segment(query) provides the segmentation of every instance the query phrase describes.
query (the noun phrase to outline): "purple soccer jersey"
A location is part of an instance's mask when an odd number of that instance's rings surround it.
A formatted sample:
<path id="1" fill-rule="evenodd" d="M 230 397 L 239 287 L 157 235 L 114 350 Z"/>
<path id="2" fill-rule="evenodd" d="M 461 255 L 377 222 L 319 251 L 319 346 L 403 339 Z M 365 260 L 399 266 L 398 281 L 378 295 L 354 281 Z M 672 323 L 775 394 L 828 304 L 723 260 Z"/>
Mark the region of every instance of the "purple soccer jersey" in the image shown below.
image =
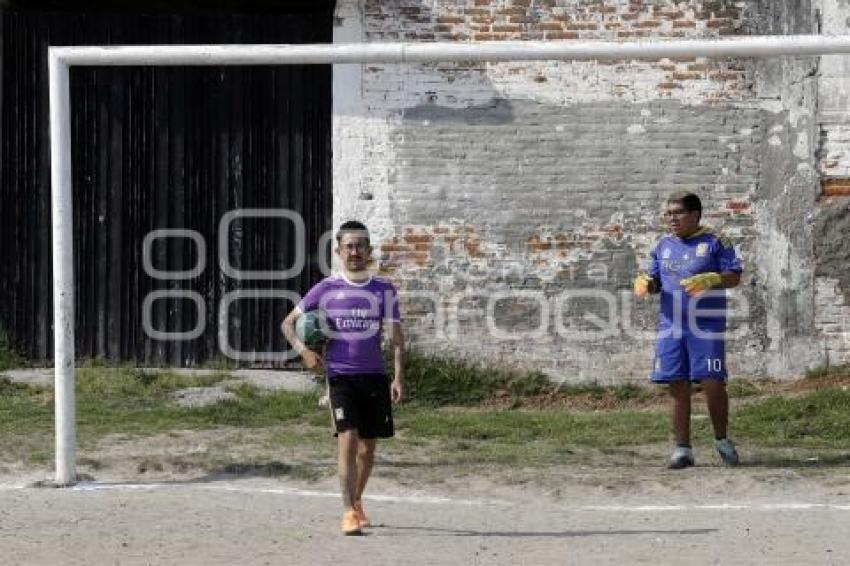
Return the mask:
<path id="1" fill-rule="evenodd" d="M 325 311 L 331 335 L 325 360 L 328 376 L 379 373 L 386 373 L 381 349 L 384 320 L 400 322 L 401 318 L 396 289 L 389 281 L 374 276 L 362 283 L 351 282 L 342 275 L 336 275 L 324 279 L 310 289 L 297 306 L 303 312 L 318 309 Z"/>

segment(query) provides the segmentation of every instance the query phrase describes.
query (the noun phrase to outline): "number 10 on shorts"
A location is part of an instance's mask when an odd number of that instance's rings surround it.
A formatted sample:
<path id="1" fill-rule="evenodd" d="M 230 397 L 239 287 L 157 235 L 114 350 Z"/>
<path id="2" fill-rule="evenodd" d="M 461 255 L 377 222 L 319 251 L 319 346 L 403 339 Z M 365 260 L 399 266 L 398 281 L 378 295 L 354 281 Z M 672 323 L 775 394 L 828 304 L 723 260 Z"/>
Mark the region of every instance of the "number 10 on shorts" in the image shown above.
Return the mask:
<path id="1" fill-rule="evenodd" d="M 722 371 L 722 358 L 706 358 L 707 367 L 708 373 L 717 373 Z"/>

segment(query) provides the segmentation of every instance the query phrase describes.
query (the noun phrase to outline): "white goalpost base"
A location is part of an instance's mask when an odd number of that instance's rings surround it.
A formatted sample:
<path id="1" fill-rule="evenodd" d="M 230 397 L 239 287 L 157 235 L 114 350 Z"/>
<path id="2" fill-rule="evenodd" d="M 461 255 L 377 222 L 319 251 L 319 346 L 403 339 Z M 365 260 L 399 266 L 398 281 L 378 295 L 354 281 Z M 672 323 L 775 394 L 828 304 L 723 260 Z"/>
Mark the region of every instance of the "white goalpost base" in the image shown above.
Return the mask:
<path id="1" fill-rule="evenodd" d="M 715 40 L 694 40 L 622 42 L 473 42 L 318 44 L 286 45 L 163 45 L 48 47 L 49 82 L 54 321 L 55 367 L 55 483 L 63 487 L 75 483 L 76 436 L 74 360 L 74 300 L 73 235 L 69 66 L 161 66 L 343 64 L 385 63 L 392 64 L 469 61 L 488 62 L 555 60 L 653 59 L 679 57 L 761 57 L 785 55 L 850 54 L 850 36 L 796 36 L 754 36 Z"/>

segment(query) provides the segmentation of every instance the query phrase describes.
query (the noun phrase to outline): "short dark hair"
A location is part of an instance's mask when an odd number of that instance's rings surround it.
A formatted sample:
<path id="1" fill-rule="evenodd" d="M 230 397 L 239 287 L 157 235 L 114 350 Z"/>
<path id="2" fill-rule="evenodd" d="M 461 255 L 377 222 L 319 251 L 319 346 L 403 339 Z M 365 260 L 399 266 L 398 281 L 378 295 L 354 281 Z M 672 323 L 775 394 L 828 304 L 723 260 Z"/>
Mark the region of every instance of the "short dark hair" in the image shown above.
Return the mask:
<path id="1" fill-rule="evenodd" d="M 356 220 L 349 220 L 342 224 L 337 232 L 335 237 L 339 245 L 344 234 L 349 233 L 355 233 L 359 235 L 365 235 L 368 244 L 371 241 L 367 227 L 362 223 Z"/>
<path id="2" fill-rule="evenodd" d="M 667 199 L 667 204 L 675 203 L 679 204 L 688 211 L 696 211 L 698 214 L 698 219 L 701 219 L 702 209 L 702 204 L 700 198 L 694 193 L 686 191 L 678 191 L 680 192 L 675 192 L 669 195 Z"/>

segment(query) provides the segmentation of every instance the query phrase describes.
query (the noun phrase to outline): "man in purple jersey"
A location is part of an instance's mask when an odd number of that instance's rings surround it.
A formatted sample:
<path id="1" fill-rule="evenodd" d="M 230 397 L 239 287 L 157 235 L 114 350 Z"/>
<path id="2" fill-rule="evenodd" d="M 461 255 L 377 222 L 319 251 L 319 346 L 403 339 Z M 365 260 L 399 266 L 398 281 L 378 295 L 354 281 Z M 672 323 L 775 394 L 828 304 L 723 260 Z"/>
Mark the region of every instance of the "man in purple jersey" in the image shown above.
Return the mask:
<path id="1" fill-rule="evenodd" d="M 300 355 L 305 366 L 319 374 L 325 371 L 327 375 L 331 413 L 338 442 L 338 472 L 345 511 L 342 520 L 342 532 L 347 535 L 360 534 L 369 523 L 361 499 L 373 466 L 377 439 L 393 437 L 392 403 L 400 402 L 404 393 L 403 372 L 404 350 L 400 314 L 396 289 L 389 281 L 373 276 L 368 270 L 372 251 L 368 230 L 361 222 L 350 221 L 343 223 L 336 235 L 337 246 L 335 250 L 342 267 L 342 272 L 324 279 L 313 287 L 285 319 L 282 328 L 287 340 Z M 325 312 L 330 336 L 324 359 L 305 345 L 297 336 L 294 324 L 302 314 L 319 308 Z M 381 347 L 384 325 L 388 321 L 394 356 L 394 379 L 388 380 Z"/>
<path id="2" fill-rule="evenodd" d="M 739 460 L 735 445 L 727 436 L 729 402 L 726 387 L 727 376 L 725 346 L 727 298 L 725 290 L 736 287 L 740 281 L 742 266 L 731 243 L 724 237 L 700 225 L 702 207 L 700 199 L 694 193 L 675 193 L 668 198 L 664 214 L 670 233 L 662 237 L 651 253 L 648 271 L 637 276 L 634 285 L 635 294 L 642 298 L 650 294 L 660 294 L 661 301 L 657 343 L 651 380 L 656 383 L 668 385 L 674 401 L 673 422 L 676 446 L 668 466 L 671 470 L 694 466 L 694 456 L 690 441 L 691 381 L 702 385 L 715 435 L 716 450 L 727 465 L 736 465 Z"/>

